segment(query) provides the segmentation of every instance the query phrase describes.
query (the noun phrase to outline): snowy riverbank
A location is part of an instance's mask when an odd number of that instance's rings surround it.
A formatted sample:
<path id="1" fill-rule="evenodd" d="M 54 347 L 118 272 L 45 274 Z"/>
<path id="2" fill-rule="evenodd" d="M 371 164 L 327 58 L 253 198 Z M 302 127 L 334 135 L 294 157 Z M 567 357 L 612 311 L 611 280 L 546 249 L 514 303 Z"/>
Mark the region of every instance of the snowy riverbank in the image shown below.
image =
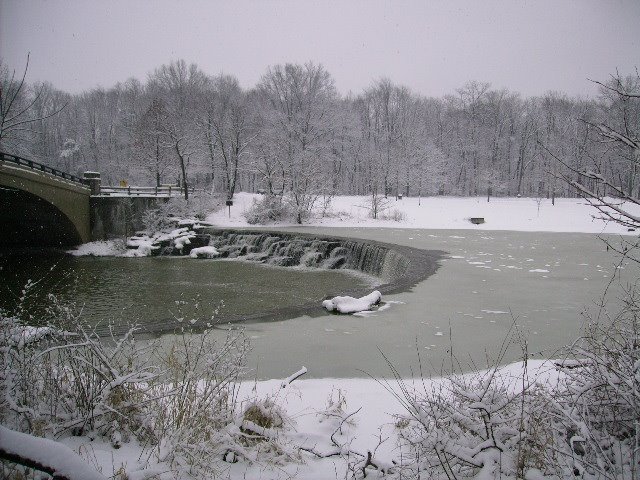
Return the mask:
<path id="1" fill-rule="evenodd" d="M 496 230 L 551 232 L 626 234 L 637 235 L 637 232 L 628 232 L 626 228 L 594 217 L 598 212 L 582 199 L 557 198 L 553 206 L 550 199 L 518 198 L 491 198 L 490 202 L 480 197 L 433 197 L 421 198 L 411 197 L 400 200 L 389 197 L 388 209 L 382 212 L 381 217 L 393 215 L 396 210 L 403 219 L 399 221 L 381 218 L 373 220 L 369 215 L 370 197 L 338 196 L 332 199 L 331 205 L 324 217 L 318 214 L 304 224 L 308 226 L 339 227 L 365 227 L 392 228 Z M 218 226 L 250 227 L 243 215 L 261 195 L 238 192 L 234 197 L 234 205 L 230 210 L 225 207 L 207 216 L 206 220 Z M 485 219 L 485 224 L 475 225 L 468 220 L 479 216 Z M 640 215 L 640 209 L 632 205 L 628 207 L 631 212 Z M 295 224 L 288 223 L 281 226 Z"/>
<path id="2" fill-rule="evenodd" d="M 277 436 L 276 443 L 282 446 L 283 451 L 264 451 L 261 460 L 250 464 L 245 461 L 231 463 L 217 462 L 221 478 L 232 480 L 249 479 L 277 479 L 324 480 L 350 478 L 349 463 L 357 460 L 357 453 L 373 452 L 376 463 L 391 466 L 409 451 L 397 445 L 402 424 L 397 417 L 408 414 L 396 396 L 403 396 L 401 385 L 396 380 L 351 379 L 305 379 L 301 377 L 285 387 L 281 379 L 242 383 L 237 397 L 245 404 L 255 400 L 268 398 L 278 407 L 284 421 L 282 427 L 266 432 Z M 119 471 L 127 474 L 129 479 L 160 478 L 173 478 L 165 464 L 146 465 L 141 459 L 143 447 L 136 442 L 125 443 L 115 451 L 108 442 L 98 439 L 92 442 L 84 437 L 68 437 L 62 442 L 75 451 L 88 452 L 84 455 L 108 477 Z M 521 362 L 499 368 L 497 375 L 498 383 L 517 393 L 524 373 L 532 384 L 554 386 L 560 376 L 551 361 L 529 361 L 526 373 Z M 403 387 L 420 396 L 437 389 L 443 384 L 443 379 L 417 379 L 405 381 Z M 334 437 L 344 448 L 345 454 L 320 458 L 302 449 L 326 453 L 336 450 L 331 438 L 336 429 L 340 430 Z M 385 478 L 380 472 L 368 468 L 366 478 Z M 295 458 L 283 460 L 290 452 L 296 452 Z M 148 477 L 151 472 L 160 473 L 157 477 Z M 339 428 L 344 417 L 350 418 Z"/>
<path id="3" fill-rule="evenodd" d="M 305 222 L 304 226 L 333 227 L 394 228 L 448 230 L 551 232 L 638 235 L 620 225 L 600 219 L 596 210 L 584 200 L 560 198 L 555 200 L 555 205 L 548 199 L 520 198 L 492 198 L 490 202 L 481 197 L 433 197 L 421 198 L 411 197 L 400 200 L 388 199 L 388 206 L 377 219 L 370 218 L 368 206 L 371 198 L 363 196 L 337 196 L 332 199 L 330 206 L 323 214 L 316 209 L 314 216 Z M 224 207 L 207 215 L 205 223 L 220 227 L 260 227 L 248 223 L 245 214 L 254 202 L 261 199 L 262 195 L 241 192 L 234 195 L 234 206 L 230 209 Z M 113 256 L 142 256 L 150 254 L 151 241 L 144 242 L 143 249 L 127 250 L 122 240 L 91 242 L 80 246 L 69 252 L 74 255 Z M 286 227 L 297 225 L 290 222 L 281 222 L 268 225 Z M 629 212 L 640 215 L 640 207 L 628 205 Z M 469 218 L 484 218 L 484 224 L 472 224 Z M 389 216 L 394 216 L 402 220 L 391 220 Z"/>

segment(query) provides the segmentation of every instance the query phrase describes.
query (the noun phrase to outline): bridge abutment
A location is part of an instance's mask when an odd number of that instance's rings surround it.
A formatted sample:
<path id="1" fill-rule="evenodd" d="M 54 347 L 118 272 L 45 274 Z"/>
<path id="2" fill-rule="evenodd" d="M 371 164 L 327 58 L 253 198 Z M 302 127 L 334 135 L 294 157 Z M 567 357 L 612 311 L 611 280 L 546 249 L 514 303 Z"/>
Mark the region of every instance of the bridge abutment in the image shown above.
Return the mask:
<path id="1" fill-rule="evenodd" d="M 83 178 L 90 189 L 92 196 L 99 195 L 101 190 L 101 174 L 98 172 L 86 171 L 88 172 L 84 172 Z"/>
<path id="2" fill-rule="evenodd" d="M 158 206 L 168 201 L 169 197 L 161 197 L 141 196 L 137 197 L 113 196 L 92 196 L 90 200 L 91 240 L 105 240 L 130 236 L 137 231 L 144 230 L 143 216 L 145 212 Z"/>

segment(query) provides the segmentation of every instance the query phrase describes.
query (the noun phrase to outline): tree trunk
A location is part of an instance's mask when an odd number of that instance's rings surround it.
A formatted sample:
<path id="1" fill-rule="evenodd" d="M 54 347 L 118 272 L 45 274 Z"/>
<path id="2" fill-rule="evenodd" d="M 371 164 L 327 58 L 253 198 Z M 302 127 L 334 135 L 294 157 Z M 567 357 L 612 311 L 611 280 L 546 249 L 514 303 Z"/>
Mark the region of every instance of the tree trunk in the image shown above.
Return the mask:
<path id="1" fill-rule="evenodd" d="M 188 185 L 186 167 L 184 157 L 181 153 L 179 148 L 179 144 L 177 142 L 175 145 L 176 152 L 178 156 L 180 162 L 180 166 L 182 174 L 182 185 L 184 189 L 184 197 L 187 202 L 188 200 Z"/>

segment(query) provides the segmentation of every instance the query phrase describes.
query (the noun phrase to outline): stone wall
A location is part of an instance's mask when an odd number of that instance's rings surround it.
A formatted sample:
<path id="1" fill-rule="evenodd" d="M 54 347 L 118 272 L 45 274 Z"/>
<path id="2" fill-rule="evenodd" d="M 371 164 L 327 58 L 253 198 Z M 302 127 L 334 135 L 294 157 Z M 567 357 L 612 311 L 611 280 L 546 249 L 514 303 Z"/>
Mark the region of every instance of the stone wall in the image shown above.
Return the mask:
<path id="1" fill-rule="evenodd" d="M 168 201 L 168 197 L 109 197 L 102 196 L 98 197 L 91 197 L 90 201 L 91 223 L 91 240 L 103 240 L 127 237 L 144 228 L 142 220 L 145 211 Z"/>

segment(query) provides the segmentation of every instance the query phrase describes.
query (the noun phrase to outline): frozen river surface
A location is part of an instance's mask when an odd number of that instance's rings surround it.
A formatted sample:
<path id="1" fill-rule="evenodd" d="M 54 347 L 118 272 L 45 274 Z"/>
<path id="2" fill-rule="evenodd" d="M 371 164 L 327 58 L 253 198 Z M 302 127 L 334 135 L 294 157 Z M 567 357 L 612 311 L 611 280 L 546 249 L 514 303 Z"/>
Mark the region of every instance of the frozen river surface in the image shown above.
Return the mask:
<path id="1" fill-rule="evenodd" d="M 291 230 L 374 240 L 448 252 L 437 272 L 410 292 L 384 297 L 393 302 L 389 309 L 364 317 L 328 315 L 311 318 L 306 316 L 279 322 L 251 324 L 245 327 L 253 346 L 249 364 L 258 379 L 285 377 L 303 365 L 309 369 L 308 377 L 355 377 L 389 375 L 390 371 L 381 351 L 403 375 L 418 374 L 419 357 L 425 374 L 438 372 L 451 363 L 450 348 L 465 369 L 486 367 L 487 358 L 496 358 L 501 345 L 514 320 L 527 342 L 528 352 L 536 356 L 558 357 L 562 347 L 580 335 L 584 320 L 581 312 L 592 310 L 614 275 L 625 283 L 638 281 L 638 266 L 625 264 L 618 268 L 618 260 L 595 234 L 390 229 L 344 228 L 299 228 Z M 512 345 L 504 359 L 505 363 L 519 358 L 520 346 Z M 612 287 L 609 301 L 611 310 L 616 309 L 618 289 Z"/>

